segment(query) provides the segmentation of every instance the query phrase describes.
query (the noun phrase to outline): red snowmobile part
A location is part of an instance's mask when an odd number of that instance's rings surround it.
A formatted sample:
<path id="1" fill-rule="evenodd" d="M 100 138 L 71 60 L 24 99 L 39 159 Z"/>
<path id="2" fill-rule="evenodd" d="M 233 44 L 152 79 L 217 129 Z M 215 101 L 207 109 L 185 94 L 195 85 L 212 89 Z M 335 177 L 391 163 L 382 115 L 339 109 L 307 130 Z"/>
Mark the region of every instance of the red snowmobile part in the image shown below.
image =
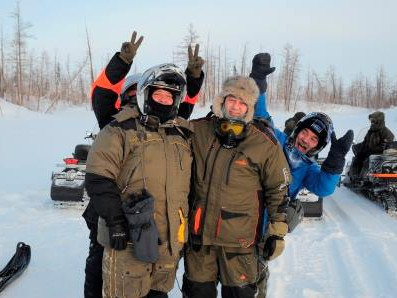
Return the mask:
<path id="1" fill-rule="evenodd" d="M 77 165 L 78 163 L 78 159 L 72 158 L 64 158 L 64 161 L 66 165 Z"/>
<path id="2" fill-rule="evenodd" d="M 368 177 L 369 176 L 377 178 L 397 178 L 397 172 L 396 174 L 392 173 L 368 173 Z"/>

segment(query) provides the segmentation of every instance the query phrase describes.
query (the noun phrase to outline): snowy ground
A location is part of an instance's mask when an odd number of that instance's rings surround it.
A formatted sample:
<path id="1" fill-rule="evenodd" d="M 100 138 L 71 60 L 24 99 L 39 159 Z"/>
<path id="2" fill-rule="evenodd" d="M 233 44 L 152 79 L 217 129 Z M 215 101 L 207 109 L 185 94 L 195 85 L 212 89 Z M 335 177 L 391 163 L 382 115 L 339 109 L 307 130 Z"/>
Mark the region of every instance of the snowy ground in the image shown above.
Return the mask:
<path id="1" fill-rule="evenodd" d="M 81 216 L 82 210 L 53 209 L 49 193 L 51 172 L 64 156 L 71 155 L 75 144 L 83 142 L 86 132 L 97 128 L 92 111 L 86 107 L 70 108 L 50 114 L 39 114 L 11 105 L 0 100 L 0 158 L 1 162 L 0 183 L 0 268 L 4 266 L 14 252 L 17 242 L 23 241 L 32 246 L 32 261 L 26 272 L 1 294 L 5 297 L 83 297 L 84 265 L 88 247 L 88 231 Z M 397 297 L 397 218 L 389 217 L 379 206 L 342 187 L 324 201 L 325 217 L 324 221 L 304 222 L 291 234 L 287 236 L 287 246 L 283 255 L 271 263 L 271 275 L 269 287 L 269 297 Z M 334 121 L 337 135 L 341 136 L 348 128 L 353 128 L 356 134 L 364 135 L 369 124 L 368 117 L 371 110 L 341 106 L 311 106 L 311 110 L 319 110 L 328 112 Z M 385 111 L 387 124 L 397 137 L 397 107 Z M 282 128 L 285 119 L 293 114 L 271 109 L 276 125 Z M 177 285 L 169 296 L 181 297 Z M 199 108 L 194 115 L 204 115 L 208 110 Z M 177 274 L 181 285 L 182 268 Z"/>

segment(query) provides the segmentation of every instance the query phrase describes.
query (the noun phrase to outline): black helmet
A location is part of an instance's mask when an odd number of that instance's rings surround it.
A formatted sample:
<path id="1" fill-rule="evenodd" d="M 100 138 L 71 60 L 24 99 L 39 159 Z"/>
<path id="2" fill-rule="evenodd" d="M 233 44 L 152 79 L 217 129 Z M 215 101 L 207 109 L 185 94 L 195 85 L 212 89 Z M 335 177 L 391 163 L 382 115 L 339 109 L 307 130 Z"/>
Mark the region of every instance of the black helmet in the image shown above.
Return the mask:
<path id="1" fill-rule="evenodd" d="M 319 112 L 313 112 L 308 114 L 300 120 L 297 123 L 292 133 L 291 137 L 294 143 L 297 136 L 301 130 L 307 128 L 317 135 L 319 139 L 318 145 L 307 153 L 308 156 L 313 156 L 319 153 L 323 149 L 324 149 L 331 140 L 331 135 L 334 129 L 333 128 L 332 120 L 326 114 Z"/>

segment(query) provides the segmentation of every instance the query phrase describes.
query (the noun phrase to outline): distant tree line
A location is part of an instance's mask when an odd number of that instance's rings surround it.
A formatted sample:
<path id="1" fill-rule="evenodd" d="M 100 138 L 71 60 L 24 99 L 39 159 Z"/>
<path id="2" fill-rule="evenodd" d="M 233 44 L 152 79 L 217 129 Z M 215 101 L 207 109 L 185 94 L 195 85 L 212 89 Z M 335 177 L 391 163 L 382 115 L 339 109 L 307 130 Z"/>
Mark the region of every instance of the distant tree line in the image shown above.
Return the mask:
<path id="1" fill-rule="evenodd" d="M 24 21 L 21 14 L 19 3 L 16 3 L 16 8 L 11 14 L 14 26 L 11 40 L 5 40 L 2 26 L 0 32 L 0 97 L 18 105 L 24 106 L 34 110 L 49 112 L 60 102 L 65 102 L 71 104 L 81 104 L 89 102 L 89 93 L 94 77 L 92 48 L 87 28 L 86 29 L 86 53 L 79 63 L 72 66 L 69 58 L 64 62 L 60 62 L 57 54 L 50 55 L 45 51 L 37 53 L 27 47 L 30 37 L 29 30 L 33 25 Z M 397 106 L 397 84 L 392 82 L 388 79 L 383 67 L 380 67 L 374 79 L 361 75 L 347 85 L 343 82 L 342 77 L 338 76 L 335 67 L 331 66 L 323 76 L 312 70 L 308 70 L 303 76 L 301 72 L 300 53 L 292 45 L 286 44 L 281 55 L 273 55 L 273 61 L 280 60 L 276 67 L 276 72 L 269 76 L 267 93 L 269 105 L 283 105 L 287 111 L 295 111 L 299 101 L 342 104 L 371 108 L 386 108 L 392 106 Z M 173 62 L 185 68 L 187 59 L 187 46 L 200 43 L 200 54 L 205 60 L 204 68 L 205 79 L 200 96 L 200 104 L 211 103 L 213 98 L 220 90 L 222 83 L 228 76 L 238 74 L 249 75 L 252 57 L 248 55 L 247 45 L 243 45 L 243 49 L 238 60 L 231 57 L 227 48 L 213 44 L 208 34 L 207 41 L 203 42 L 191 23 L 186 36 L 173 53 Z"/>
<path id="2" fill-rule="evenodd" d="M 270 105 L 283 105 L 287 111 L 296 111 L 298 101 L 341 104 L 371 108 L 387 108 L 391 106 L 397 106 L 397 82 L 393 82 L 387 78 L 384 68 L 380 66 L 373 80 L 361 74 L 351 82 L 346 84 L 337 74 L 334 66 L 330 66 L 325 74 L 321 75 L 313 70 L 308 70 L 304 76 L 301 72 L 300 52 L 289 44 L 285 44 L 281 54 L 281 61 L 276 65 L 276 72 L 268 76 L 268 83 L 267 96 Z M 206 75 L 200 98 L 201 103 L 211 102 L 215 95 L 220 89 L 222 82 L 229 76 L 235 74 L 249 75 L 251 68 L 251 62 L 253 55 L 248 56 L 247 46 L 244 45 L 240 58 L 235 60 L 228 56 L 228 49 L 216 46 L 211 43 L 209 35 L 204 45 L 191 23 L 188 28 L 188 33 L 174 54 L 174 62 L 185 63 L 188 44 L 199 43 L 204 46 L 204 51 L 199 51 L 205 60 L 204 71 Z"/>
<path id="3" fill-rule="evenodd" d="M 60 101 L 72 104 L 79 104 L 87 102 L 89 89 L 93 78 L 91 48 L 89 38 L 87 32 L 87 55 L 76 65 L 72 67 L 69 57 L 64 64 L 59 61 L 57 54 L 55 54 L 51 57 L 49 53 L 45 51 L 38 54 L 32 50 L 28 51 L 28 43 L 31 36 L 28 30 L 33 26 L 23 20 L 20 9 L 19 2 L 17 2 L 15 10 L 11 14 L 14 23 L 12 38 L 9 40 L 5 40 L 3 28 L 0 31 L 0 96 L 13 103 L 22 106 L 28 107 L 29 109 L 47 112 L 51 111 L 56 105 Z"/>

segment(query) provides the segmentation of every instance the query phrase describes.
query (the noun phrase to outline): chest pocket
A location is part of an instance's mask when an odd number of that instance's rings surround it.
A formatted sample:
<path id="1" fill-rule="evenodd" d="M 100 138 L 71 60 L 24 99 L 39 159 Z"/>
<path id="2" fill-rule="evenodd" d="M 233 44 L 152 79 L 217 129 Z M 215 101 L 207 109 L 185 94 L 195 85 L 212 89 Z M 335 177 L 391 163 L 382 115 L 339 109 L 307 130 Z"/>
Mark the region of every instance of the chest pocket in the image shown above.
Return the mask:
<path id="1" fill-rule="evenodd" d="M 176 187 L 180 190 L 189 190 L 191 170 L 191 167 L 193 158 L 191 149 L 188 143 L 181 140 L 173 140 L 171 143 L 171 150 L 173 151 L 173 155 L 174 161 L 176 165 L 176 177 L 179 177 L 178 181 L 174 181 Z"/>
<path id="2" fill-rule="evenodd" d="M 127 136 L 128 143 L 126 145 L 126 155 L 118 181 L 119 181 L 119 187 L 123 196 L 141 190 L 145 187 L 145 180 L 149 174 L 151 167 L 151 163 L 156 163 L 159 168 L 163 168 L 156 161 L 154 157 L 159 158 L 158 153 L 163 152 L 163 143 L 161 138 L 157 135 L 148 133 L 145 139 L 140 140 L 137 135 L 137 133 L 132 133 Z"/>
<path id="3" fill-rule="evenodd" d="M 241 185 L 241 181 L 244 181 L 244 188 L 255 189 L 260 186 L 260 171 L 259 167 L 248 155 L 243 152 L 239 151 L 239 152 L 235 151 L 231 156 L 226 171 L 225 183 L 227 186 L 234 185 Z"/>

